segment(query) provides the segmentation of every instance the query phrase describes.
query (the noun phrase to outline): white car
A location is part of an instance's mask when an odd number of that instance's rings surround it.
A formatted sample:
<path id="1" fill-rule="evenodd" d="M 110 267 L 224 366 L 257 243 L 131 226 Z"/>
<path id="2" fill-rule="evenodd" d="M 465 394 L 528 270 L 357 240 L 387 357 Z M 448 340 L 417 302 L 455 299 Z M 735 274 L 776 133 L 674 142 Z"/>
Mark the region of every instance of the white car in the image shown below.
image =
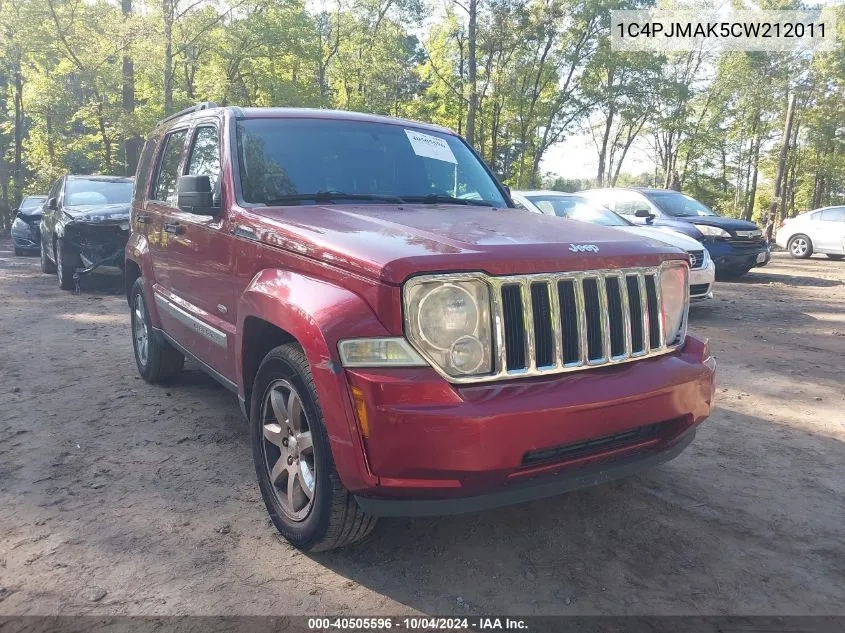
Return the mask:
<path id="1" fill-rule="evenodd" d="M 690 260 L 690 298 L 692 302 L 713 298 L 713 286 L 715 278 L 715 266 L 707 251 L 702 243 L 681 233 L 665 228 L 635 225 L 614 212 L 591 202 L 582 196 L 552 191 L 536 190 L 534 191 L 512 191 L 511 196 L 516 206 L 531 212 L 567 218 L 605 226 L 615 227 L 630 233 L 657 240 L 682 249 L 688 253 Z"/>
<path id="2" fill-rule="evenodd" d="M 794 258 L 808 258 L 814 253 L 825 253 L 830 259 L 839 260 L 845 259 L 845 206 L 838 206 L 819 209 L 803 213 L 793 218 L 788 218 L 779 226 L 776 236 L 776 243 L 783 248 L 787 249 Z"/>

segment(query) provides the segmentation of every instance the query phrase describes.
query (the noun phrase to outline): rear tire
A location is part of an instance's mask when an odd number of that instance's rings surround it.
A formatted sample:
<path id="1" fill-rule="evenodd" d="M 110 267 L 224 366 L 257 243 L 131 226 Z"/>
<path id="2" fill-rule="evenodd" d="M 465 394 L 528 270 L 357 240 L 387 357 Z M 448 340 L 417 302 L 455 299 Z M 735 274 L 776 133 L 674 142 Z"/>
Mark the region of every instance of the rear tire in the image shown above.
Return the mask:
<path id="1" fill-rule="evenodd" d="M 181 371 L 184 365 L 184 355 L 167 342 L 152 328 L 149 314 L 144 297 L 144 288 L 142 278 L 137 278 L 133 285 L 131 292 L 131 327 L 134 355 L 139 373 L 144 380 L 150 383 L 156 383 L 171 377 Z"/>
<path id="2" fill-rule="evenodd" d="M 73 276 L 80 261 L 79 255 L 71 250 L 65 243 L 63 239 L 59 238 L 56 242 L 56 248 L 55 252 L 56 260 L 56 268 L 58 277 L 59 287 L 64 290 L 74 290 L 76 285 Z"/>
<path id="3" fill-rule="evenodd" d="M 365 513 L 342 484 L 334 464 L 327 434 L 308 362 L 301 348 L 295 344 L 286 344 L 273 349 L 266 355 L 257 372 L 251 396 L 250 421 L 254 462 L 260 490 L 272 522 L 281 534 L 296 547 L 305 551 L 325 551 L 348 545 L 366 536 L 375 526 L 376 518 Z"/>
<path id="4" fill-rule="evenodd" d="M 54 263 L 49 258 L 47 254 L 47 247 L 42 243 L 40 251 L 40 259 L 41 269 L 42 273 L 47 274 L 56 274 L 56 267 Z"/>
<path id="5" fill-rule="evenodd" d="M 832 260 L 837 261 L 841 261 L 845 259 L 845 255 L 837 254 L 827 254 L 827 257 Z"/>
<path id="6" fill-rule="evenodd" d="M 792 258 L 805 259 L 811 257 L 813 253 L 813 247 L 812 242 L 809 237 L 803 234 L 797 234 L 790 238 L 787 247 Z"/>

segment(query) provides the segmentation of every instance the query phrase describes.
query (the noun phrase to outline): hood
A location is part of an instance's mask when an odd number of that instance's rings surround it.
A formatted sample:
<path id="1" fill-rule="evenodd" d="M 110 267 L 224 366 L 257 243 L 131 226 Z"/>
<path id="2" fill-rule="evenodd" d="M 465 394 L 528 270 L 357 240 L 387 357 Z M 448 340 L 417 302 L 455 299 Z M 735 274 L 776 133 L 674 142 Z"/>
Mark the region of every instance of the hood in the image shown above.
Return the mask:
<path id="1" fill-rule="evenodd" d="M 112 222 L 128 220 L 130 217 L 130 203 L 116 203 L 118 204 L 98 205 L 85 205 L 69 207 L 64 207 L 64 211 L 74 220 L 85 222 Z"/>
<path id="2" fill-rule="evenodd" d="M 620 229 L 633 234 L 662 241 L 670 245 L 687 251 L 704 250 L 704 246 L 701 242 L 668 227 L 626 226 Z"/>
<path id="3" fill-rule="evenodd" d="M 261 241 L 397 285 L 412 275 L 425 272 L 481 271 L 493 275 L 536 273 L 656 265 L 665 259 L 680 258 L 681 253 L 663 242 L 631 235 L 615 229 L 512 209 L 492 209 L 488 207 L 453 205 L 378 205 L 365 206 L 315 205 L 248 209 L 242 217 L 255 219 L 251 224 Z"/>

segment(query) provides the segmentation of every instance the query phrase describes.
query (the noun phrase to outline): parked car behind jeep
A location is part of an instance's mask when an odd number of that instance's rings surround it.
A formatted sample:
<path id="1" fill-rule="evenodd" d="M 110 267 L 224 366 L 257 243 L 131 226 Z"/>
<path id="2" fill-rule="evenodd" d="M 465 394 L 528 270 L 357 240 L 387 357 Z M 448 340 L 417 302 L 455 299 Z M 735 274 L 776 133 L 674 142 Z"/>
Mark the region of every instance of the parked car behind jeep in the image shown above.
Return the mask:
<path id="1" fill-rule="evenodd" d="M 691 301 L 700 301 L 712 299 L 715 276 L 715 267 L 708 252 L 700 242 L 688 236 L 667 227 L 643 226 L 635 224 L 612 211 L 579 195 L 548 190 L 536 190 L 534 191 L 515 191 L 510 195 L 517 206 L 531 212 L 618 228 L 629 233 L 664 242 L 687 252 L 690 264 L 689 291 Z"/>
<path id="2" fill-rule="evenodd" d="M 365 114 L 319 110 L 219 108 L 204 104 L 162 121 L 145 145 L 138 171 L 125 266 L 135 360 L 142 377 L 153 383 L 176 375 L 187 355 L 236 394 L 248 421 L 259 487 L 273 523 L 294 545 L 307 550 L 331 549 L 354 541 L 369 533 L 377 516 L 459 513 L 535 499 L 622 476 L 671 459 L 687 446 L 712 407 L 715 368 L 706 342 L 687 333 L 688 255 L 663 243 L 588 224 L 566 223 L 514 209 L 504 188 L 462 139 L 445 128 Z"/>
<path id="3" fill-rule="evenodd" d="M 124 260 L 123 255 L 129 234 L 129 204 L 132 197 L 133 179 L 113 176 L 67 175 L 57 181 L 50 190 L 41 220 L 41 268 L 44 273 L 57 273 L 60 288 L 67 290 L 74 289 L 79 276 L 97 270 L 122 275 Z"/>
<path id="4" fill-rule="evenodd" d="M 583 191 L 578 194 L 606 207 L 636 223 L 669 228 L 683 233 L 703 243 L 715 264 L 717 279 L 737 279 L 755 267 L 764 266 L 770 261 L 770 251 L 761 229 L 752 222 L 723 217 L 693 198 L 674 190 L 639 188 L 610 188 Z"/>
<path id="5" fill-rule="evenodd" d="M 24 198 L 15 213 L 15 217 L 11 229 L 11 235 L 13 242 L 15 255 L 21 255 L 39 250 L 40 246 L 40 222 L 43 204 L 46 200 L 46 196 L 39 196 L 35 195 Z"/>

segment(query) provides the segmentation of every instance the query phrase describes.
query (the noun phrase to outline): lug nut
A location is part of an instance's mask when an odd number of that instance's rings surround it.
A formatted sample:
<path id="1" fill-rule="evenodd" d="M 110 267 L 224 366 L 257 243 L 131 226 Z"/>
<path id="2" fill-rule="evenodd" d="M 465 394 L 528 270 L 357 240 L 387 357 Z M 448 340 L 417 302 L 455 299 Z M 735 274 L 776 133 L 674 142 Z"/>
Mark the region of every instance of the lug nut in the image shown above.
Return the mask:
<path id="1" fill-rule="evenodd" d="M 288 465 L 292 465 L 294 463 L 294 459 L 292 456 L 288 456 L 287 461 Z"/>
<path id="2" fill-rule="evenodd" d="M 287 438 L 283 438 L 282 442 L 283 446 L 287 447 L 288 445 L 288 440 Z"/>

